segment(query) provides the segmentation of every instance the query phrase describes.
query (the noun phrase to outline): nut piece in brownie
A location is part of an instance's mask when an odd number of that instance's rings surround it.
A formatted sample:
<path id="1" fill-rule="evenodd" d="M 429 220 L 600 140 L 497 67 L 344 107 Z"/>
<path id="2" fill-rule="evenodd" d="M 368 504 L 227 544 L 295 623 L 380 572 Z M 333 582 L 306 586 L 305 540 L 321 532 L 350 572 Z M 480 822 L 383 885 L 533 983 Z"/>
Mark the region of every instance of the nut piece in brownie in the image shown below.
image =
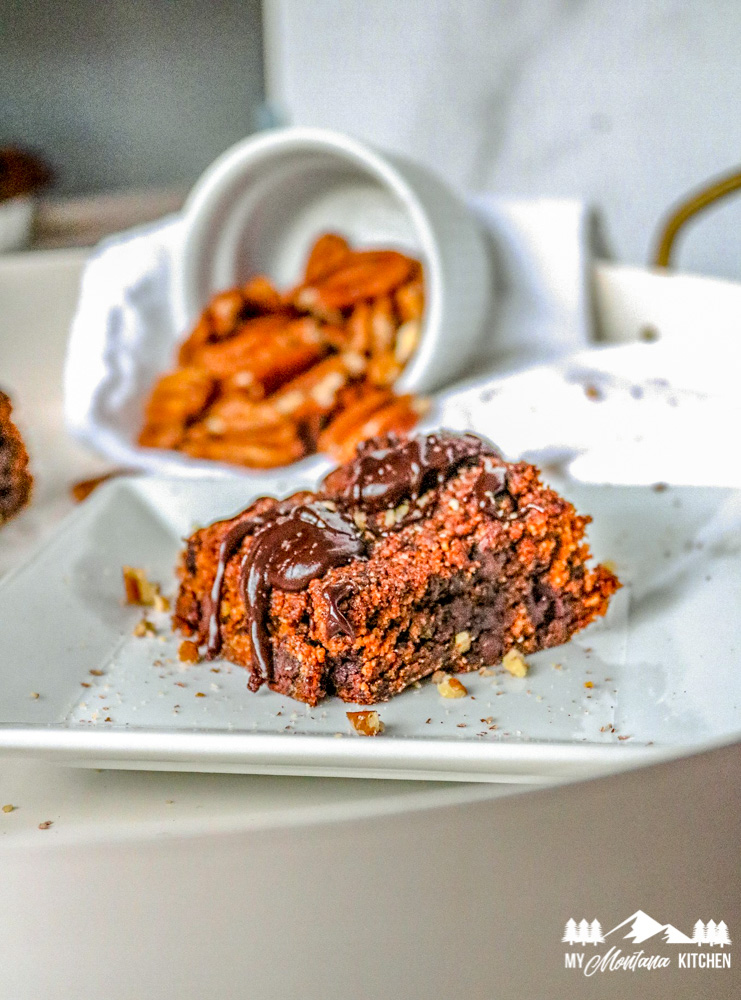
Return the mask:
<path id="1" fill-rule="evenodd" d="M 12 405 L 8 396 L 0 390 L 0 524 L 14 516 L 29 502 L 33 480 L 28 468 L 28 456 L 19 432 L 11 419 Z"/>
<path id="2" fill-rule="evenodd" d="M 563 643 L 607 609 L 609 598 L 621 584 L 605 566 L 587 567 L 590 552 L 583 536 L 590 518 L 577 514 L 571 504 L 541 483 L 537 469 L 528 463 L 506 463 L 491 444 L 475 435 L 444 432 L 421 437 L 376 439 L 359 446 L 354 459 L 328 475 L 317 493 L 300 493 L 280 501 L 264 497 L 236 517 L 199 530 L 188 541 L 179 566 L 180 585 L 173 625 L 205 647 L 210 659 L 219 655 L 251 669 L 250 688 L 262 685 L 313 705 L 331 693 L 351 703 L 370 704 L 387 699 L 440 667 L 456 673 L 498 663 L 511 648 L 527 654 Z"/>

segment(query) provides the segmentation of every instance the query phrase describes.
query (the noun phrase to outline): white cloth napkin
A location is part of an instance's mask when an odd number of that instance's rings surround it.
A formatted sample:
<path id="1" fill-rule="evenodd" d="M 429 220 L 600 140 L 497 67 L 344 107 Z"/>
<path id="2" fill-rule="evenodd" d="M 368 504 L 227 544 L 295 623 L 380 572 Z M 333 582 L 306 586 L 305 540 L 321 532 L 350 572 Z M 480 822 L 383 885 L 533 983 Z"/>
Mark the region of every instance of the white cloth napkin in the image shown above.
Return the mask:
<path id="1" fill-rule="evenodd" d="M 484 195 L 470 200 L 471 207 L 490 236 L 493 246 L 496 314 L 481 350 L 481 366 L 496 369 L 551 359 L 586 346 L 592 338 L 592 321 L 589 297 L 589 276 L 592 260 L 589 232 L 589 212 L 581 202 L 555 199 L 504 200 Z"/>
<path id="2" fill-rule="evenodd" d="M 559 463 L 571 476 L 588 481 L 630 483 L 666 482 L 741 486 L 741 450 L 727 447 L 730 429 L 741 426 L 741 412 L 736 385 L 741 367 L 741 339 L 713 336 L 712 316 L 696 339 L 604 348 L 593 345 L 589 274 L 588 211 L 578 202 L 543 200 L 523 202 L 480 196 L 470 202 L 491 236 L 496 267 L 497 292 L 495 314 L 481 349 L 474 382 L 439 393 L 427 424 L 474 429 L 491 437 L 509 458 L 528 457 L 543 464 Z M 176 343 L 185 331 L 176 330 L 170 307 L 173 253 L 181 234 L 178 217 L 112 237 L 101 244 L 86 266 L 65 369 L 65 415 L 71 433 L 119 465 L 187 475 L 245 475 L 261 490 L 286 476 L 243 471 L 164 452 L 137 448 L 133 443 L 141 420 L 142 404 L 155 377 L 172 363 Z M 291 472 L 303 476 L 319 475 L 328 462 L 320 456 L 299 463 Z"/>

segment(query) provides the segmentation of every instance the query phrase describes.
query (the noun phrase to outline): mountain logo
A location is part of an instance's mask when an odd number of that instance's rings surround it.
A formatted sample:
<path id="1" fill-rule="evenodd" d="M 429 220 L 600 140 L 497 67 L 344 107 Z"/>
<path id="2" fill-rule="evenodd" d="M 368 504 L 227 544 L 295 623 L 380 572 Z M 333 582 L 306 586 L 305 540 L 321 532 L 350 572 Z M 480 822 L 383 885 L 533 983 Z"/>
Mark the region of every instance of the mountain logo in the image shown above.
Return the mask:
<path id="1" fill-rule="evenodd" d="M 614 944 L 616 940 L 623 939 L 638 945 L 659 935 L 664 942 L 670 944 L 685 945 L 689 944 L 717 946 L 721 949 L 732 944 L 726 921 L 716 922 L 712 919 L 705 923 L 700 919 L 695 923 L 692 936 L 687 935 L 672 924 L 659 922 L 642 910 L 638 910 L 604 934 L 599 920 L 588 921 L 584 919 L 578 922 L 570 918 L 566 923 L 562 942 L 572 945 L 577 944 L 581 945 L 607 943 Z M 607 941 L 612 935 L 616 935 L 612 941 Z"/>

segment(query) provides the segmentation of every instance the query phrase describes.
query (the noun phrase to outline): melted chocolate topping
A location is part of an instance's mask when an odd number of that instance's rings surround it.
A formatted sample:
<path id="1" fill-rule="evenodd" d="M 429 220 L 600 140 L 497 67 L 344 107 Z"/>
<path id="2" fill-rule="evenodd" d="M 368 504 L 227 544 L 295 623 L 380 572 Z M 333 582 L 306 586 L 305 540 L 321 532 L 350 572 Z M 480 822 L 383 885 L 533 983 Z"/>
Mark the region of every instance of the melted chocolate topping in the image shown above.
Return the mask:
<path id="1" fill-rule="evenodd" d="M 491 469 L 484 469 L 474 484 L 472 492 L 479 508 L 484 511 L 492 513 L 495 509 L 494 498 L 507 491 L 507 483 L 506 470 L 504 466 L 496 466 Z"/>
<path id="2" fill-rule="evenodd" d="M 216 657 L 220 651 L 222 642 L 220 629 L 219 614 L 225 569 L 229 559 L 236 553 L 245 537 L 257 530 L 259 518 L 247 518 L 233 525 L 224 537 L 220 546 L 218 563 L 213 585 L 204 608 L 204 613 L 208 620 L 207 650 L 206 655 L 209 660 Z"/>
<path id="3" fill-rule="evenodd" d="M 333 473 L 325 482 L 329 492 L 335 485 L 338 498 L 370 512 L 397 506 L 403 499 L 415 500 L 428 489 L 443 482 L 453 474 L 466 462 L 487 454 L 500 457 L 491 444 L 473 435 L 444 432 L 411 439 L 398 444 L 393 443 L 387 446 L 361 448 L 356 459 L 341 470 L 339 477 Z"/>
<path id="4" fill-rule="evenodd" d="M 294 507 L 289 513 L 277 516 L 259 529 L 243 562 L 241 572 L 241 586 L 255 661 L 250 687 L 258 686 L 264 678 L 270 679 L 271 661 L 270 639 L 267 626 L 271 590 L 274 586 L 287 591 L 304 590 L 312 580 L 323 575 L 331 568 L 343 565 L 364 553 L 364 543 L 353 521 L 339 512 L 327 508 L 320 501 Z"/>
<path id="5" fill-rule="evenodd" d="M 354 639 L 356 634 L 353 626 L 339 606 L 339 602 L 352 595 L 352 589 L 347 582 L 340 582 L 329 585 L 323 590 L 328 603 L 328 611 L 327 634 L 330 639 L 342 634 Z"/>
<path id="6" fill-rule="evenodd" d="M 246 537 L 255 533 L 270 520 L 291 509 L 291 497 L 275 506 L 264 514 L 252 514 L 231 526 L 221 543 L 216 572 L 211 591 L 204 605 L 203 614 L 208 620 L 207 651 L 207 659 L 214 659 L 220 653 L 222 642 L 219 615 L 225 570 L 229 560 L 238 550 Z"/>

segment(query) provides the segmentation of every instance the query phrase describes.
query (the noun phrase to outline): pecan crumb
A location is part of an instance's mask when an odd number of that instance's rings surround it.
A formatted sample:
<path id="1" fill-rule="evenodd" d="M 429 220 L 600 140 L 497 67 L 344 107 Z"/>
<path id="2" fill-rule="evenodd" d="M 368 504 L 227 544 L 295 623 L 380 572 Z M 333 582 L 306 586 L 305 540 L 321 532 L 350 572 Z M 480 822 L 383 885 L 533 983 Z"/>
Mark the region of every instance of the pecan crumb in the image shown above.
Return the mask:
<path id="1" fill-rule="evenodd" d="M 200 698 L 205 698 L 206 696 L 205 692 L 201 692 L 200 691 L 195 693 L 195 697 Z"/>
<path id="2" fill-rule="evenodd" d="M 2 811 L 5 813 L 10 813 L 16 809 L 17 807 L 11 804 L 7 804 L 2 806 Z"/>
<path id="3" fill-rule="evenodd" d="M 190 640 L 183 640 L 180 644 L 178 650 L 178 657 L 181 662 L 190 663 L 198 663 L 200 660 L 200 655 L 197 644 Z"/>
<path id="4" fill-rule="evenodd" d="M 584 687 L 588 689 L 590 689 L 594 688 L 594 683 L 591 681 L 585 681 L 584 683 Z"/>
<path id="5" fill-rule="evenodd" d="M 127 604 L 154 607 L 158 610 L 167 610 L 169 603 L 166 598 L 162 597 L 159 584 L 149 581 L 144 570 L 137 567 L 123 566 L 122 570 Z"/>
<path id="6" fill-rule="evenodd" d="M 38 830 L 44 830 L 48 829 L 53 825 L 53 821 L 47 820 L 38 824 Z"/>
<path id="7" fill-rule="evenodd" d="M 352 726 L 360 735 L 369 736 L 376 736 L 383 732 L 385 727 L 378 714 L 375 710 L 366 711 L 347 712 L 346 715 Z"/>
<path id="8" fill-rule="evenodd" d="M 456 651 L 461 654 L 464 654 L 470 650 L 471 646 L 471 637 L 469 631 L 461 631 L 455 634 L 454 641 Z"/>
<path id="9" fill-rule="evenodd" d="M 502 664 L 507 671 L 513 676 L 521 678 L 525 677 L 528 671 L 528 664 L 520 652 L 515 649 L 510 649 L 503 659 Z"/>
<path id="10" fill-rule="evenodd" d="M 136 625 L 133 630 L 133 635 L 136 637 L 143 637 L 147 635 L 156 635 L 156 630 L 155 625 L 144 616 Z"/>
<path id="11" fill-rule="evenodd" d="M 455 677 L 445 675 L 443 679 L 437 684 L 437 688 L 440 695 L 445 698 L 458 698 L 465 697 L 468 693 L 467 688 Z"/>
<path id="12" fill-rule="evenodd" d="M 170 609 L 170 603 L 169 599 L 160 593 L 155 593 L 153 604 L 156 612 L 167 613 Z"/>
<path id="13" fill-rule="evenodd" d="M 33 691 L 31 692 L 30 693 L 30 698 L 35 700 L 39 699 L 40 695 L 39 692 Z"/>

